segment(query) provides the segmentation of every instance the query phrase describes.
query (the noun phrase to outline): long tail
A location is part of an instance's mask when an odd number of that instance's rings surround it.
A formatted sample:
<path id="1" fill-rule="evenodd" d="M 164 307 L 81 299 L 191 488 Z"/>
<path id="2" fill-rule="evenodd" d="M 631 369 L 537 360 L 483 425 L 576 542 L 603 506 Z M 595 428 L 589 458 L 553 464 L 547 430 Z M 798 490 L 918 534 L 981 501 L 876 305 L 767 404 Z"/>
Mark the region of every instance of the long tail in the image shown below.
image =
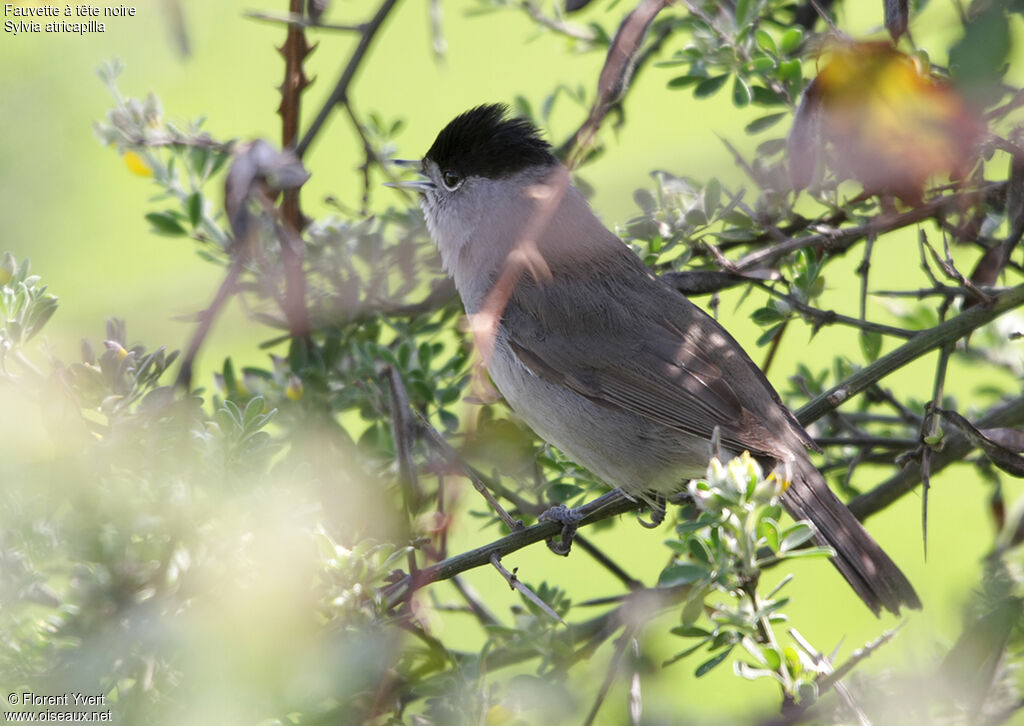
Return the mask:
<path id="1" fill-rule="evenodd" d="M 830 546 L 835 552 L 833 563 L 855 591 L 877 616 L 883 608 L 897 615 L 902 605 L 917 610 L 922 605 L 912 585 L 899 568 L 868 533 L 852 513 L 829 488 L 821 475 L 805 455 L 791 462 L 791 483 L 782 497 L 782 503 L 793 518 L 810 520 L 817 528 L 819 544 Z"/>

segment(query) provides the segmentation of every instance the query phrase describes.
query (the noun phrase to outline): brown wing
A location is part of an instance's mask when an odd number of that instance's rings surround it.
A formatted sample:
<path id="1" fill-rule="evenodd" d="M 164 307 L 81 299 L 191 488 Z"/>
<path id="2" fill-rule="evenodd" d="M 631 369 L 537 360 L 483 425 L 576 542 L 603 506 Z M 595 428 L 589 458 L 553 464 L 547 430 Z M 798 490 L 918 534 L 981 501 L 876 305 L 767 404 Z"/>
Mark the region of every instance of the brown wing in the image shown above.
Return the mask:
<path id="1" fill-rule="evenodd" d="M 722 443 L 729 448 L 780 458 L 793 446 L 794 439 L 814 445 L 781 402 L 772 387 L 734 339 L 718 324 L 679 293 L 653 277 L 624 246 L 621 255 L 576 267 L 571 275 L 553 268 L 553 280 L 537 283 L 525 276 L 515 288 L 502 319 L 512 349 L 534 374 L 568 387 L 600 405 L 627 410 L 692 436 L 709 439 L 718 425 Z"/>

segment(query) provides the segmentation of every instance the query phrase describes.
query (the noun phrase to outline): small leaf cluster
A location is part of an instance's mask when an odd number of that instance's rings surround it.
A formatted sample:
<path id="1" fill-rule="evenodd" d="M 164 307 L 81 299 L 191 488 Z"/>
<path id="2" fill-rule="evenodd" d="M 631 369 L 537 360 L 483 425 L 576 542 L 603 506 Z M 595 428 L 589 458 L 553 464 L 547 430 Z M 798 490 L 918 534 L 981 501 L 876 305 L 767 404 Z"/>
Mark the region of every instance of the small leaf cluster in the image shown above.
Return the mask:
<path id="1" fill-rule="evenodd" d="M 115 101 L 115 107 L 108 111 L 106 123 L 95 123 L 94 131 L 103 143 L 116 148 L 124 157 L 129 169 L 138 175 L 150 177 L 161 190 L 151 201 L 160 203 L 161 208 L 145 215 L 153 233 L 170 237 L 187 237 L 210 245 L 200 248 L 200 255 L 213 260 L 219 259 L 228 248 L 230 239 L 220 223 L 222 215 L 215 211 L 220 204 L 208 198 L 205 186 L 224 166 L 230 158 L 231 144 L 217 143 L 201 130 L 203 119 L 189 122 L 184 129 L 165 119 L 161 101 L 151 92 L 142 101 L 122 96 L 115 82 L 123 69 L 119 62 L 109 62 L 100 67 L 99 74 Z"/>
<path id="2" fill-rule="evenodd" d="M 668 81 L 667 86 L 671 89 L 693 88 L 693 98 L 700 99 L 714 95 L 732 80 L 731 98 L 734 105 L 741 108 L 751 105 L 770 106 L 793 106 L 804 86 L 800 56 L 805 40 L 802 28 L 795 26 L 785 17 L 789 13 L 788 3 L 759 0 L 740 0 L 732 11 L 722 10 L 720 3 L 705 1 L 692 3 L 697 9 L 689 21 L 689 43 L 656 65 L 668 68 L 687 66 L 687 72 Z M 783 114 L 773 113 L 751 123 L 747 132 L 755 133 L 771 126 L 781 120 Z"/>
<path id="3" fill-rule="evenodd" d="M 41 283 L 40 277 L 30 274 L 30 262 L 26 259 L 19 264 L 10 252 L 5 252 L 0 259 L 0 374 L 8 374 L 7 357 L 15 353 L 27 342 L 40 332 L 57 309 L 58 302 L 55 296 L 47 292 L 47 286 Z"/>
<path id="4" fill-rule="evenodd" d="M 660 587 L 689 586 L 689 595 L 681 610 L 681 624 L 672 630 L 673 634 L 692 642 L 668 661 L 672 663 L 705 648 L 710 656 L 695 669 L 700 677 L 724 662 L 738 645 L 757 659 L 754 665 L 736 661 L 737 674 L 747 677 L 774 677 L 791 697 L 802 697 L 806 683 L 802 661 L 791 646 L 781 647 L 772 628 L 788 620 L 782 611 L 789 599 L 777 595 L 792 577 L 787 576 L 764 596 L 757 589 L 763 570 L 795 558 L 830 557 L 831 549 L 807 545 L 815 534 L 811 523 L 803 521 L 784 527 L 778 500 L 785 486 L 774 473 L 765 478 L 758 463 L 746 452 L 724 464 L 716 458 L 711 461 L 705 478 L 691 481 L 688 490 L 693 518 L 676 526 L 677 537 L 666 543 L 676 555 L 659 577 Z"/>

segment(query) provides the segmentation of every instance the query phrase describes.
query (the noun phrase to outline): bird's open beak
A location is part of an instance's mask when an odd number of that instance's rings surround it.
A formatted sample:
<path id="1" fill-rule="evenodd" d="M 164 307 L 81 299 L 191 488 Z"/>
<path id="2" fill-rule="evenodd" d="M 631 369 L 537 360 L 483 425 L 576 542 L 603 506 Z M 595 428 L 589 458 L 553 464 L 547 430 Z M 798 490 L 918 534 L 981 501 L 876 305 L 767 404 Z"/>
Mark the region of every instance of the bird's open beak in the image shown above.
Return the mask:
<path id="1" fill-rule="evenodd" d="M 430 191 L 435 189 L 435 184 L 426 177 L 422 175 L 420 179 L 384 183 L 383 186 L 394 188 L 411 190 L 418 192 L 423 192 Z"/>
<path id="2" fill-rule="evenodd" d="M 393 188 L 406 189 L 418 192 L 423 192 L 435 189 L 435 184 L 420 172 L 418 179 L 384 183 L 384 186 Z M 418 160 L 392 159 L 389 163 L 404 168 L 412 168 L 418 170 L 422 168 L 422 162 Z"/>

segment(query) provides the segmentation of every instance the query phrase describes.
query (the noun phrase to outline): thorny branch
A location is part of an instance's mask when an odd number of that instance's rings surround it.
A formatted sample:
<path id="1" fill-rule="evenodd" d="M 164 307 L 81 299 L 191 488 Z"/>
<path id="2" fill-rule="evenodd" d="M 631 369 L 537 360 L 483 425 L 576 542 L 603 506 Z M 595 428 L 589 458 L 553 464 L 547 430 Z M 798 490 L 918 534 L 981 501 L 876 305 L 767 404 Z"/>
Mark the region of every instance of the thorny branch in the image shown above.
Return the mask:
<path id="1" fill-rule="evenodd" d="M 301 159 L 334 109 L 348 98 L 348 90 L 369 48 L 381 27 L 399 0 L 384 0 L 372 19 L 364 25 L 359 41 L 334 88 L 302 139 L 296 147 L 296 153 Z"/>
<path id="2" fill-rule="evenodd" d="M 596 97 L 587 120 L 566 146 L 574 149 L 566 165 L 572 170 L 582 162 L 604 118 L 615 102 L 619 101 L 628 88 L 638 55 L 650 25 L 658 14 L 669 4 L 669 0 L 640 0 L 635 9 L 627 15 L 621 24 L 608 50 L 605 62 L 598 80 Z"/>
<path id="3" fill-rule="evenodd" d="M 935 349 L 958 340 L 974 330 L 990 322 L 1002 314 L 1024 304 L 1024 284 L 998 295 L 990 307 L 978 306 L 968 309 L 955 317 L 918 334 L 902 346 L 871 363 L 800 408 L 796 413 L 797 418 L 802 424 L 807 425 L 904 365 Z"/>
<path id="4" fill-rule="evenodd" d="M 285 190 L 281 204 L 282 234 L 279 239 L 285 280 L 285 287 L 282 308 L 289 325 L 290 334 L 296 338 L 305 338 L 311 333 L 306 299 L 306 280 L 303 266 L 304 246 L 300 236 L 305 224 L 300 205 L 300 187 Z M 284 79 L 280 87 L 281 101 L 278 110 L 282 120 L 282 149 L 291 148 L 297 141 L 299 130 L 302 93 L 310 85 L 303 68 L 303 63 L 311 51 L 301 26 L 293 24 L 288 26 L 285 42 L 280 51 L 285 60 L 285 70 Z M 291 14 L 301 14 L 303 0 L 289 0 Z"/>
<path id="5" fill-rule="evenodd" d="M 848 506 L 859 519 L 863 520 L 884 509 L 916 487 L 921 481 L 921 465 L 911 460 L 904 468 L 875 488 L 851 500 Z M 1024 424 L 1024 395 L 992 408 L 973 423 L 979 428 L 1018 427 Z M 965 436 L 958 431 L 950 431 L 944 437 L 943 449 L 933 455 L 930 465 L 932 475 L 952 464 L 963 462 L 973 448 Z"/>

